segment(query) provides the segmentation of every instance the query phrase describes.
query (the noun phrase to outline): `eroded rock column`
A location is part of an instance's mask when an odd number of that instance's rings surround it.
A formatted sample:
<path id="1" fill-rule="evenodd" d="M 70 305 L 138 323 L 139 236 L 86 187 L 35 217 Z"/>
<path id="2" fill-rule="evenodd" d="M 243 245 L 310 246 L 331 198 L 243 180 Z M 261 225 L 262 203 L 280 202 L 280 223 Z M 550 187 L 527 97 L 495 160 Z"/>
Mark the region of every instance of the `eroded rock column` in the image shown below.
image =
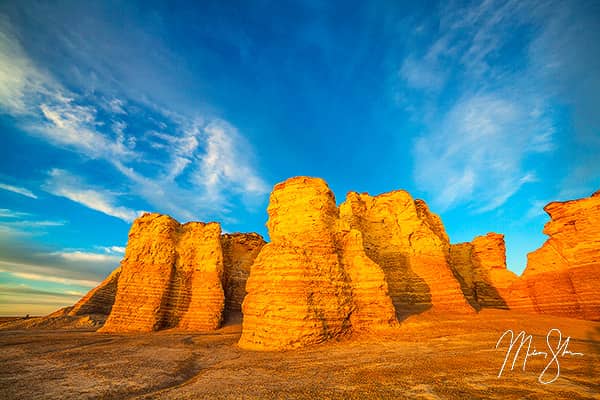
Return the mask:
<path id="1" fill-rule="evenodd" d="M 170 328 L 177 328 L 185 330 L 214 330 L 220 325 L 224 303 L 224 296 L 221 284 L 223 269 L 223 262 L 220 238 L 220 226 L 216 222 L 207 224 L 195 222 L 181 225 L 169 216 L 157 214 L 146 214 L 135 220 L 130 231 L 129 238 L 118 281 L 114 305 L 105 324 L 99 331 L 107 332 L 148 331 Z"/>
<path id="2" fill-rule="evenodd" d="M 425 203 L 419 200 L 415 201 L 406 191 L 400 190 L 375 196 L 350 192 L 345 202 L 340 205 L 340 216 L 342 224 L 362 233 L 366 255 L 382 268 L 398 318 L 402 319 L 411 314 L 423 312 L 430 309 L 469 313 L 473 312 L 473 308 L 468 304 L 460 288 L 460 284 L 454 276 L 448 263 L 449 253 L 449 244 L 447 236 L 438 216 L 430 212 Z"/>
<path id="3" fill-rule="evenodd" d="M 303 177 L 295 177 L 275 186 L 270 198 L 268 209 L 269 219 L 267 225 L 271 242 L 264 246 L 253 264 L 246 288 L 248 293 L 243 303 L 243 331 L 239 343 L 241 347 L 257 349 L 276 349 L 293 348 L 321 342 L 350 332 L 350 315 L 352 308 L 351 289 L 339 260 L 335 240 L 335 233 L 338 214 L 333 193 L 322 179 Z"/>

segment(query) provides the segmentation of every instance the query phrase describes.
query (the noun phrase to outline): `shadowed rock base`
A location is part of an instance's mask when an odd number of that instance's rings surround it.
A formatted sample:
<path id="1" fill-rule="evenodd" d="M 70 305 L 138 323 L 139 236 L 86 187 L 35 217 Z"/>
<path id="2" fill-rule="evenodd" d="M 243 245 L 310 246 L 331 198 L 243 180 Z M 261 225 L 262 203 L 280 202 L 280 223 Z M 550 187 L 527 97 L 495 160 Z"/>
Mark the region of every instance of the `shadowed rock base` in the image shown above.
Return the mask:
<path id="1" fill-rule="evenodd" d="M 509 295 L 507 289 L 517 280 L 517 276 L 506 268 L 506 251 L 503 234 L 489 233 L 487 235 L 476 237 L 472 242 L 451 245 L 450 252 L 450 262 L 454 272 L 460 281 L 463 292 L 468 301 L 477 309 L 486 308 L 493 308 L 508 309 Z"/>
<path id="2" fill-rule="evenodd" d="M 340 205 L 340 217 L 342 225 L 360 231 L 363 237 L 366 255 L 382 268 L 398 318 L 403 319 L 409 315 L 427 310 L 457 313 L 473 313 L 473 309 L 466 301 L 459 284 L 452 272 L 448 262 L 450 245 L 445 230 L 438 216 L 430 212 L 425 203 L 420 200 L 414 200 L 406 191 L 396 191 L 373 197 L 367 194 L 349 193 L 345 202 Z"/>
<path id="3" fill-rule="evenodd" d="M 221 245 L 223 253 L 224 270 L 223 279 L 223 286 L 225 293 L 225 308 L 226 318 L 229 313 L 241 313 L 241 306 L 246 294 L 246 282 L 250 273 L 250 269 L 255 259 L 264 245 L 266 244 L 263 238 L 259 235 L 255 233 L 235 233 L 221 235 Z"/>

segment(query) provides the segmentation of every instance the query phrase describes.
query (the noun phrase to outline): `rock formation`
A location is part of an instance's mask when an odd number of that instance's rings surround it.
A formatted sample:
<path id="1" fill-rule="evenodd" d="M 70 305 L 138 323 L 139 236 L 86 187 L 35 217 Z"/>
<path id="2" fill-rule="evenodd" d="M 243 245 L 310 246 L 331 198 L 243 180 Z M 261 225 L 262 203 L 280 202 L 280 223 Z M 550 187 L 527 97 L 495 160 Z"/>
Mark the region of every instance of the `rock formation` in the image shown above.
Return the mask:
<path id="1" fill-rule="evenodd" d="M 246 294 L 246 282 L 248 278 L 252 264 L 262 248 L 266 243 L 262 237 L 255 233 L 235 233 L 221 235 L 221 245 L 223 253 L 224 272 L 223 277 L 223 286 L 225 293 L 225 309 L 226 313 L 237 313 L 241 312 L 241 306 Z"/>
<path id="2" fill-rule="evenodd" d="M 125 256 L 121 264 L 121 273 L 118 282 L 116 297 L 111 313 L 101 331 L 107 332 L 140 331 L 149 331 L 175 327 L 188 330 L 205 330 L 216 329 L 221 322 L 224 303 L 224 295 L 221 283 L 223 267 L 219 224 L 193 222 L 182 225 L 168 216 L 157 214 L 146 214 L 135 221 L 130 231 Z"/>
<path id="3" fill-rule="evenodd" d="M 68 315 L 73 316 L 92 314 L 98 314 L 109 315 L 111 311 L 114 302 L 117 289 L 117 285 L 121 270 L 120 266 L 112 272 L 100 285 L 90 291 L 69 310 Z"/>
<path id="4" fill-rule="evenodd" d="M 451 265 L 460 282 L 466 298 L 477 310 L 483 307 L 500 308 L 507 309 L 509 298 L 508 288 L 517 280 L 517 276 L 506 268 L 506 253 L 504 235 L 489 232 L 486 236 L 478 236 L 471 242 L 451 245 L 450 252 Z"/>
<path id="5" fill-rule="evenodd" d="M 12 326 L 91 328 L 104 323 L 103 332 L 151 331 L 171 328 L 189 331 L 215 330 L 228 315 L 244 314 L 240 346 L 253 349 L 284 349 L 300 347 L 357 332 L 392 328 L 409 315 L 429 310 L 452 314 L 473 312 L 473 308 L 494 307 L 589 319 L 600 320 L 600 207 L 600 191 L 585 199 L 551 203 L 544 208 L 552 220 L 543 229 L 549 238 L 541 248 L 529 254 L 527 268 L 520 279 L 506 269 L 504 235 L 493 233 L 474 238 L 472 242 L 451 245 L 440 218 L 431 212 L 423 200 L 414 200 L 407 192 L 400 190 L 373 196 L 351 192 L 338 209 L 333 193 L 321 178 L 295 177 L 276 185 L 270 197 L 267 226 L 271 240 L 267 245 L 260 235 L 239 233 L 222 235 L 219 223 L 190 222 L 183 225 L 166 215 L 145 214 L 132 224 L 124 259 L 116 270 L 72 307 L 62 309 L 46 317 L 17 321 Z"/>
<path id="6" fill-rule="evenodd" d="M 348 333 L 350 329 L 350 315 L 352 308 L 351 288 L 338 257 L 335 238 L 337 219 L 337 210 L 333 193 L 322 179 L 295 177 L 275 186 L 270 198 L 267 227 L 272 241 L 264 246 L 253 264 L 246 288 L 248 293 L 243 303 L 243 329 L 239 345 L 245 348 L 266 349 L 293 348 L 316 343 Z"/>
<path id="7" fill-rule="evenodd" d="M 414 200 L 403 190 L 372 197 L 366 194 L 349 193 L 346 201 L 337 210 L 333 193 L 322 179 L 297 177 L 276 185 L 270 197 L 268 228 L 272 242 L 263 247 L 252 268 L 247 284 L 248 294 L 243 304 L 244 321 L 240 347 L 266 349 L 292 348 L 315 343 L 350 332 L 359 332 L 397 325 L 397 318 L 431 309 L 470 313 L 474 310 L 466 301 L 449 265 L 449 241 L 439 217 L 431 213 L 424 202 Z"/>
<path id="8" fill-rule="evenodd" d="M 362 233 L 366 255 L 382 268 L 398 319 L 430 309 L 455 313 L 472 313 L 473 309 L 467 302 L 449 265 L 449 241 L 441 221 L 438 216 L 430 212 L 426 204 L 420 200 L 415 200 L 405 191 L 400 190 L 375 196 L 350 192 L 345 202 L 340 205 L 340 217 L 342 226 L 357 230 Z"/>
<path id="9" fill-rule="evenodd" d="M 223 255 L 221 247 L 221 226 L 217 223 L 190 222 L 182 226 L 182 233 L 176 247 L 177 259 L 171 284 L 169 301 L 167 301 L 167 311 L 172 310 L 166 326 L 172 326 L 185 330 L 197 331 L 218 329 L 222 321 L 224 306 L 224 292 L 222 287 L 223 265 Z"/>
<path id="10" fill-rule="evenodd" d="M 595 320 L 600 320 L 600 250 L 600 190 L 588 198 L 563 202 L 551 202 L 544 209 L 552 219 L 544 226 L 544 233 L 550 237 L 540 248 L 528 255 L 528 262 L 518 287 L 513 287 L 513 297 L 528 295 L 531 300 L 535 311 L 560 316 L 567 316 Z"/>
<path id="11" fill-rule="evenodd" d="M 339 232 L 337 238 L 338 250 L 340 257 L 340 261 L 347 275 L 352 291 L 353 309 L 350 315 L 350 321 L 354 331 L 369 331 L 396 326 L 397 322 L 394 306 L 388 294 L 388 286 L 385 279 L 385 275 L 381 267 L 368 257 L 365 252 L 362 235 L 358 230 L 352 230 Z"/>

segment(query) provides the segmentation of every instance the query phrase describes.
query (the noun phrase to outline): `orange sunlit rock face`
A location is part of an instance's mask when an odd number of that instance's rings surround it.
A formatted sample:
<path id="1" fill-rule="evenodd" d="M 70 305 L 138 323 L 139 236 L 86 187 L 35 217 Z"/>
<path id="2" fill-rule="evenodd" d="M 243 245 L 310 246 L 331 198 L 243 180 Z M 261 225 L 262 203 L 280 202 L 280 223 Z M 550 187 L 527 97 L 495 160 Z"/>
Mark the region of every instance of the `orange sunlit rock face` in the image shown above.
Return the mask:
<path id="1" fill-rule="evenodd" d="M 99 286 L 91 291 L 73 307 L 68 315 L 81 315 L 96 312 L 109 316 L 100 331 L 108 332 L 152 331 L 170 328 L 189 331 L 204 331 L 217 329 L 229 312 L 239 312 L 245 293 L 245 286 L 250 267 L 265 242 L 260 235 L 253 233 L 222 234 L 219 223 L 190 222 L 182 225 L 169 216 L 157 214 L 145 214 L 134 222 L 131 229 L 124 259 L 119 267 Z"/>
<path id="2" fill-rule="evenodd" d="M 340 216 L 343 226 L 354 229 L 362 233 L 366 255 L 381 267 L 384 273 L 390 296 L 400 320 L 408 315 L 428 310 L 472 313 L 473 309 L 467 302 L 461 290 L 458 280 L 454 277 L 448 261 L 450 247 L 447 234 L 438 216 L 430 212 L 426 204 L 420 200 L 413 200 L 409 193 L 400 190 L 375 196 L 350 192 L 345 202 L 340 205 Z"/>
<path id="3" fill-rule="evenodd" d="M 600 191 L 586 199 L 551 203 L 544 208 L 552 218 L 543 231 L 550 237 L 542 247 L 529 255 L 527 267 L 521 278 L 507 270 L 504 236 L 493 232 L 474 238 L 471 242 L 451 245 L 440 218 L 421 200 L 415 200 L 405 191 L 400 190 L 373 196 L 351 192 L 338 208 L 329 186 L 320 178 L 296 177 L 276 185 L 270 197 L 267 225 L 272 242 L 266 243 L 260 235 L 253 233 L 222 234 L 219 223 L 190 222 L 183 225 L 167 215 L 145 214 L 132 224 L 125 256 L 120 267 L 73 306 L 52 317 L 46 325 L 56 326 L 61 318 L 72 325 L 75 319 L 93 315 L 98 317 L 89 323 L 99 324 L 108 315 L 101 332 L 151 331 L 171 328 L 188 331 L 216 330 L 228 316 L 243 314 L 240 347 L 264 350 L 296 348 L 348 335 L 396 327 L 405 317 L 426 311 L 445 314 L 469 313 L 484 308 L 499 308 L 578 318 L 600 320 Z"/>
<path id="4" fill-rule="evenodd" d="M 243 332 L 239 345 L 246 348 L 265 349 L 292 348 L 319 342 L 348 333 L 368 331 L 396 326 L 399 318 L 427 310 L 473 313 L 473 309 L 467 302 L 449 265 L 449 241 L 439 217 L 431 213 L 424 202 L 413 200 L 407 192 L 398 191 L 374 197 L 365 194 L 349 193 L 347 200 L 337 209 L 332 191 L 322 179 L 297 177 L 276 185 L 270 197 L 268 229 L 272 241 L 263 248 L 252 267 L 247 284 L 248 294 L 243 305 Z"/>
<path id="5" fill-rule="evenodd" d="M 596 320 L 600 320 L 600 249 L 600 190 L 588 198 L 563 202 L 552 202 L 544 208 L 551 218 L 544 228 L 544 233 L 550 237 L 539 249 L 529 254 L 527 266 L 523 274 L 519 288 L 514 288 L 514 295 L 523 297 L 526 293 L 533 303 L 535 311 L 547 314 Z"/>
<path id="6" fill-rule="evenodd" d="M 474 238 L 472 242 L 451 245 L 450 254 L 451 265 L 460 281 L 465 295 L 470 303 L 478 309 L 486 307 L 509 309 L 508 288 L 519 278 L 512 272 L 506 269 L 506 251 L 504 239 L 504 235 L 495 233 L 488 233 L 487 235 Z"/>
<path id="7" fill-rule="evenodd" d="M 275 186 L 270 198 L 268 209 L 269 219 L 267 225 L 271 242 L 264 246 L 253 264 L 246 288 L 248 293 L 243 303 L 243 330 L 239 343 L 241 347 L 259 349 L 279 349 L 299 347 L 320 342 L 349 333 L 351 328 L 350 315 L 353 306 L 351 288 L 338 256 L 335 237 L 338 214 L 333 193 L 322 179 L 302 177 L 295 177 Z"/>
<path id="8" fill-rule="evenodd" d="M 366 255 L 363 242 L 362 235 L 358 230 L 340 231 L 337 236 L 338 253 L 340 257 L 340 261 L 350 283 L 352 293 L 353 307 L 350 316 L 350 321 L 354 331 L 373 331 L 398 325 L 394 306 L 388 294 L 388 287 L 383 269 Z"/>
<path id="9" fill-rule="evenodd" d="M 156 214 L 146 214 L 135 221 L 130 231 L 125 256 L 121 264 L 121 274 L 119 279 L 115 301 L 110 314 L 101 331 L 110 332 L 139 331 L 150 331 L 174 327 L 186 330 L 208 330 L 215 329 L 220 325 L 224 304 L 224 295 L 221 283 L 223 268 L 223 261 L 220 238 L 220 226 L 216 223 L 189 223 L 182 225 L 168 216 Z"/>

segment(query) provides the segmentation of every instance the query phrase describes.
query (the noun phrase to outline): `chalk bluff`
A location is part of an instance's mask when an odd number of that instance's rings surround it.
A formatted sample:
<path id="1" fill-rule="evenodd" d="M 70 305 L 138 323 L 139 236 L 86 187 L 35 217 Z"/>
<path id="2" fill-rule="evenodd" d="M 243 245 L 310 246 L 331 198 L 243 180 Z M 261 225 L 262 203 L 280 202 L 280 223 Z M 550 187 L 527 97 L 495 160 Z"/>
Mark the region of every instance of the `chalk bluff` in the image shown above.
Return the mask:
<path id="1" fill-rule="evenodd" d="M 504 235 L 491 232 L 485 235 L 474 238 L 472 242 L 453 244 L 450 248 L 450 263 L 461 284 L 464 295 L 472 306 L 478 310 L 486 307 L 508 309 L 508 288 L 519 278 L 512 272 L 506 269 L 506 252 Z"/>
<path id="2" fill-rule="evenodd" d="M 248 267 L 264 242 L 258 234 L 222 235 L 219 223 L 190 222 L 182 225 L 170 217 L 158 214 L 146 214 L 134 221 L 130 232 L 124 259 L 121 263 L 114 303 L 101 332 L 152 331 L 171 328 L 191 331 L 214 330 L 221 325 L 226 304 L 225 293 L 230 293 L 227 304 L 231 310 L 239 309 L 244 293 L 240 292 L 240 287 L 244 287 Z"/>
<path id="3" fill-rule="evenodd" d="M 390 296 L 398 318 L 402 319 L 408 315 L 432 309 L 438 311 L 464 312 L 469 313 L 474 311 L 463 296 L 459 283 L 453 274 L 449 264 L 449 240 L 439 217 L 431 212 L 422 200 L 414 200 L 407 191 L 399 190 L 375 196 L 350 192 L 340 207 L 341 226 L 361 232 L 364 242 L 364 248 L 367 256 L 383 269 Z"/>
<path id="4" fill-rule="evenodd" d="M 492 233 L 476 238 L 471 242 L 451 245 L 450 257 L 452 268 L 461 283 L 464 295 L 475 308 L 479 309 L 489 307 L 593 320 L 600 320 L 600 293 L 597 289 L 600 285 L 600 190 L 588 198 L 548 204 L 544 209 L 550 217 L 550 221 L 546 224 L 543 231 L 549 238 L 541 247 L 528 255 L 527 266 L 522 276 L 518 277 L 506 269 L 504 235 Z"/>
<path id="5" fill-rule="evenodd" d="M 529 254 L 527 265 L 518 285 L 513 287 L 512 297 L 529 297 L 535 312 L 553 315 L 573 317 L 600 321 L 600 247 L 600 191 L 596 191 L 591 197 L 563 202 L 552 202 L 544 208 L 551 220 L 546 224 L 543 231 L 549 238 L 539 249 Z M 512 308 L 524 308 L 529 311 L 531 306 L 516 304 Z"/>
<path id="6" fill-rule="evenodd" d="M 334 195 L 322 179 L 297 177 L 276 185 L 271 195 L 268 209 L 269 219 L 267 225 L 272 242 L 264 247 L 252 267 L 243 306 L 244 319 L 240 347 L 259 349 L 276 349 L 300 347 L 347 334 L 395 326 L 408 315 L 428 310 L 472 313 L 473 309 L 467 302 L 449 264 L 449 241 L 439 217 L 431 213 L 423 201 L 413 199 L 406 191 L 397 191 L 373 197 L 367 194 L 349 193 L 347 199 L 337 209 Z"/>
<path id="7" fill-rule="evenodd" d="M 252 267 L 246 288 L 248 293 L 243 304 L 243 324 L 242 335 L 239 343 L 241 347 L 257 349 L 279 349 L 300 347 L 348 334 L 353 330 L 364 330 L 396 324 L 392 302 L 387 295 L 387 287 L 382 269 L 364 254 L 361 233 L 356 230 L 341 230 L 339 214 L 333 193 L 321 178 L 296 177 L 276 185 L 271 195 L 268 210 L 269 218 L 267 225 L 271 242 L 263 247 Z"/>
<path id="8" fill-rule="evenodd" d="M 243 314 L 240 346 L 247 349 L 274 350 L 296 348 L 358 333 L 394 328 L 410 315 L 426 312 L 446 314 L 471 313 L 488 307 L 594 320 L 600 320 L 600 207 L 600 191 L 588 198 L 548 204 L 545 208 L 551 219 L 543 230 L 549 237 L 541 248 L 529 254 L 527 267 L 520 278 L 507 269 L 504 236 L 495 232 L 480 236 L 467 243 L 451 244 L 439 216 L 431 212 L 425 202 L 413 199 L 406 191 L 399 190 L 374 196 L 364 193 L 349 192 L 338 208 L 333 192 L 321 178 L 295 177 L 275 185 L 269 200 L 267 226 L 271 242 L 267 243 L 256 233 L 223 234 L 218 223 L 189 222 L 183 225 L 166 215 L 148 213 L 135 220 L 130 230 L 125 255 L 119 267 L 77 303 L 39 320 L 29 320 L 24 326 L 58 326 L 64 318 L 72 326 L 84 326 L 89 318 L 103 332 L 142 332 L 170 329 L 186 331 L 204 331 L 217 329 L 231 316 Z"/>

